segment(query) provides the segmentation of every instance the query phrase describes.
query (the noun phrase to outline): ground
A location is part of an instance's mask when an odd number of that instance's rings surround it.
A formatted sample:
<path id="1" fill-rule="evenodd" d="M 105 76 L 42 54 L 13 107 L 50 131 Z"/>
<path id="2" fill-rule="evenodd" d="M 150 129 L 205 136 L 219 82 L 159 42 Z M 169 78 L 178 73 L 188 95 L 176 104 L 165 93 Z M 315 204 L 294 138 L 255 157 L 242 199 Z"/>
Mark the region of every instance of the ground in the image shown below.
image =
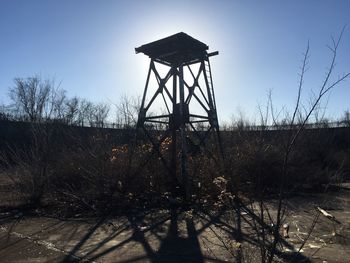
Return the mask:
<path id="1" fill-rule="evenodd" d="M 124 216 L 83 217 L 78 214 L 70 218 L 59 218 L 46 215 L 43 211 L 37 210 L 29 211 L 14 210 L 0 213 L 0 262 L 7 262 L 231 262 L 236 260 L 238 248 L 242 248 L 244 262 L 257 262 L 259 258 L 258 242 L 252 228 L 254 217 L 251 212 L 255 209 L 256 204 L 250 204 L 239 209 L 240 219 L 240 229 L 237 229 L 237 210 L 233 212 L 226 208 L 220 207 L 214 209 L 194 207 L 185 210 L 180 208 L 164 209 L 153 209 L 145 211 L 132 211 Z M 305 193 L 296 195 L 288 199 L 288 208 L 285 221 L 290 225 L 289 237 L 283 239 L 277 259 L 298 262 L 349 262 L 350 256 L 350 184 L 343 184 L 341 188 L 325 193 Z M 338 222 L 332 221 L 317 212 L 318 205 L 334 216 Z M 275 200 L 270 200 L 268 203 L 273 217 Z M 308 239 L 298 255 L 298 249 L 308 235 Z M 310 236 L 308 232 L 314 221 L 315 226 Z M 240 242 L 237 242 L 237 235 L 240 231 Z"/>

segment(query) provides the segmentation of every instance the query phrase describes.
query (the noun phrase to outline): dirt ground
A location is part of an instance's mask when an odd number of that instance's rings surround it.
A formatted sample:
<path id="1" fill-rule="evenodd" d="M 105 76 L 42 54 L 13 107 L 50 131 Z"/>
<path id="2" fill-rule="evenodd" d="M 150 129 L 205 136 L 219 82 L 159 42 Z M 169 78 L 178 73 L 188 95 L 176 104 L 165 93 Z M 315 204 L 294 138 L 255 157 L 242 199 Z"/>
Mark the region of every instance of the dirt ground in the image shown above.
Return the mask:
<path id="1" fill-rule="evenodd" d="M 30 213 L 17 210 L 0 213 L 0 262 L 7 262 L 234 262 L 237 257 L 237 250 L 242 249 L 243 262 L 259 262 L 258 242 L 252 228 L 254 204 L 247 206 L 242 206 L 239 210 L 239 225 L 236 212 L 223 209 L 215 210 L 194 208 L 186 211 L 179 208 L 138 212 L 125 216 L 107 216 L 96 218 L 83 218 L 78 215 L 69 219 L 63 219 L 45 216 L 41 213 L 34 211 Z M 350 262 L 350 184 L 343 184 L 341 188 L 324 194 L 306 193 L 300 194 L 288 199 L 287 222 L 290 228 L 289 237 L 282 240 L 278 255 L 276 259 L 281 261 L 298 262 Z M 335 216 L 337 223 L 316 212 L 318 206 Z M 308 241 L 298 254 L 299 247 L 308 236 Z M 273 215 L 275 203 L 272 199 L 269 203 Z M 308 232 L 313 222 L 315 226 L 312 234 Z M 236 241 L 238 233 L 240 240 Z"/>

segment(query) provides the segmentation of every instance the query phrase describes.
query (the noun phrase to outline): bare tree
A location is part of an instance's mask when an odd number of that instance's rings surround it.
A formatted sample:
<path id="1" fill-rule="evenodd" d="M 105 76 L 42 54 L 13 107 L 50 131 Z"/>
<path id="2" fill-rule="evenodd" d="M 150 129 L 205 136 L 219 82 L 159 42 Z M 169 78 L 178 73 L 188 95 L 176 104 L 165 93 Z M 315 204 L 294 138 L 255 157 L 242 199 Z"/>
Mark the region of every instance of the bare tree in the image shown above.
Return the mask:
<path id="1" fill-rule="evenodd" d="M 110 109 L 109 105 L 104 103 L 101 103 L 94 105 L 92 108 L 91 116 L 93 121 L 91 126 L 102 127 L 104 127 L 106 123 Z"/>
<path id="2" fill-rule="evenodd" d="M 7 108 L 4 104 L 0 104 L 0 120 L 6 120 L 10 119 L 10 116 Z"/>
<path id="3" fill-rule="evenodd" d="M 338 49 L 345 28 L 344 27 L 338 39 L 332 38 L 332 46 L 328 46 L 328 47 L 332 54 L 331 61 L 325 76 L 315 96 L 310 104 L 310 107 L 301 117 L 295 130 L 296 121 L 300 112 L 301 104 L 301 96 L 304 83 L 304 79 L 309 55 L 309 43 L 307 46 L 302 65 L 301 70 L 299 83 L 296 103 L 289 126 L 291 132 L 285 148 L 285 152 L 283 160 L 283 164 L 280 179 L 279 197 L 276 217 L 274 221 L 273 238 L 272 244 L 269 250 L 269 252 L 266 258 L 266 262 L 272 262 L 276 252 L 276 247 L 280 240 L 279 230 L 283 221 L 286 209 L 284 202 L 284 198 L 286 181 L 289 168 L 289 163 L 290 155 L 293 150 L 297 140 L 300 136 L 311 116 L 317 108 L 324 97 L 334 88 L 350 76 L 350 73 L 344 74 L 332 82 L 331 79 L 335 68 Z M 298 249 L 300 251 L 305 243 Z"/>
<path id="4" fill-rule="evenodd" d="M 296 103 L 291 114 L 287 113 L 281 117 L 282 110 L 277 113 L 273 107 L 271 92 L 269 95 L 269 100 L 266 108 L 260 107 L 260 118 L 261 126 L 266 127 L 268 118 L 271 118 L 273 124 L 279 128 L 286 130 L 282 135 L 281 152 L 277 151 L 279 160 L 277 171 L 279 176 L 274 178 L 278 192 L 277 211 L 268 207 L 266 200 L 264 180 L 266 180 L 265 174 L 273 173 L 272 171 L 264 172 L 265 166 L 263 162 L 264 158 L 269 158 L 270 142 L 262 137 L 256 141 L 256 146 L 249 144 L 249 154 L 253 153 L 257 158 L 254 163 L 255 169 L 251 172 L 253 173 L 256 187 L 254 189 L 255 198 L 250 210 L 253 216 L 253 228 L 257 237 L 258 244 L 260 251 L 261 262 L 274 262 L 275 255 L 279 253 L 279 245 L 283 246 L 283 238 L 280 234 L 280 229 L 285 222 L 287 210 L 286 199 L 287 187 L 291 172 L 291 162 L 297 144 L 308 122 L 312 116 L 316 114 L 315 118 L 324 119 L 322 109 L 320 105 L 323 100 L 329 93 L 334 88 L 349 77 L 350 73 L 343 74 L 332 80 L 334 74 L 338 48 L 343 34 L 344 28 L 338 39 L 332 39 L 332 46 L 329 48 L 331 52 L 331 60 L 328 69 L 319 89 L 314 94 L 308 107 L 302 106 L 302 94 L 304 87 L 304 81 L 309 55 L 309 43 L 304 53 L 297 92 Z M 308 232 L 308 236 L 303 241 L 299 249 L 299 253 L 316 225 L 318 212 Z M 240 209 L 246 206 L 242 203 L 234 206 L 237 211 L 236 222 L 241 221 L 241 216 Z M 238 252 L 237 262 L 242 262 L 241 252 Z M 240 228 L 238 223 L 236 228 L 239 234 Z M 238 243 L 242 241 L 237 238 Z M 263 132 L 259 134 L 262 136 Z"/>
<path id="5" fill-rule="evenodd" d="M 66 92 L 64 89 L 56 88 L 53 87 L 50 93 L 49 104 L 47 107 L 46 119 L 55 119 L 62 120 L 64 117 L 65 111 L 64 107 L 67 99 Z"/>
<path id="6" fill-rule="evenodd" d="M 78 120 L 79 109 L 79 105 L 80 101 L 78 97 L 74 97 L 70 99 L 67 99 L 65 102 L 65 108 L 64 117 L 65 121 L 69 124 L 73 124 L 77 122 Z"/>
<path id="7" fill-rule="evenodd" d="M 122 125 L 125 127 L 132 127 L 136 125 L 140 106 L 140 100 L 135 98 L 124 95 L 120 98 L 120 102 L 119 103 L 114 106 L 116 106 L 117 114 L 116 119 L 117 123 Z"/>
<path id="8" fill-rule="evenodd" d="M 345 125 L 345 126 L 350 127 L 350 111 L 348 110 L 347 109 L 344 113 L 344 114 L 341 120 L 339 121 Z"/>
<path id="9" fill-rule="evenodd" d="M 16 115 L 22 115 L 30 121 L 35 122 L 41 121 L 44 117 L 45 109 L 49 100 L 49 96 L 53 86 L 53 82 L 48 80 L 43 80 L 37 76 L 25 78 L 14 78 L 15 86 L 9 90 L 9 96 L 13 103 L 13 106 L 16 112 Z"/>
<path id="10" fill-rule="evenodd" d="M 81 99 L 79 104 L 78 106 L 77 117 L 77 121 L 79 125 L 83 126 L 89 123 L 90 118 L 89 114 L 91 111 L 91 109 L 93 106 L 91 102 L 85 99 Z"/>

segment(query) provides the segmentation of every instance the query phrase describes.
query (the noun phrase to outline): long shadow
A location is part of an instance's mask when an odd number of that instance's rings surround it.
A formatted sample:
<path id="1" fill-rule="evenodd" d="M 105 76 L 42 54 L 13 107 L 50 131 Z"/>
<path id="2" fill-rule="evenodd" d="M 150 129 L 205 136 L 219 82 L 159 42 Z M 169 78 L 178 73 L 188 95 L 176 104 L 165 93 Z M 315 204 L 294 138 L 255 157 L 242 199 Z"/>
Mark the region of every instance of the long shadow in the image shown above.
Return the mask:
<path id="1" fill-rule="evenodd" d="M 275 252 L 277 257 L 279 257 L 289 262 L 307 262 L 305 263 L 311 262 L 309 258 L 299 252 L 294 252 L 286 253 L 278 249 L 277 248 Z M 259 226 L 264 228 L 268 230 L 271 227 L 265 223 L 267 222 L 262 221 L 259 216 L 258 216 L 250 209 L 241 202 L 239 202 L 239 206 L 247 213 L 245 217 L 241 215 L 246 221 L 248 221 L 247 216 L 251 219 L 255 221 Z M 295 250 L 294 246 L 288 242 L 285 238 L 280 235 L 277 237 L 279 242 L 282 246 L 287 248 L 291 251 Z M 261 244 L 260 242 L 260 245 L 265 245 L 269 246 L 272 245 L 268 243 L 266 244 Z"/>
<path id="2" fill-rule="evenodd" d="M 239 224 L 240 229 L 237 229 L 237 220 L 235 226 L 231 225 L 223 220 L 222 218 L 227 210 L 222 208 L 219 211 L 215 216 L 212 215 L 205 210 L 204 209 L 200 209 L 200 214 L 199 212 L 195 213 L 197 217 L 203 221 L 206 221 L 201 228 L 197 230 L 199 234 L 200 233 L 204 231 L 204 230 L 212 225 L 224 232 L 236 240 L 236 241 L 241 240 L 253 245 L 258 245 L 258 242 L 259 243 L 257 239 L 249 235 L 243 233 L 241 229 L 241 223 Z M 220 234 L 216 235 L 219 236 Z"/>
<path id="3" fill-rule="evenodd" d="M 196 229 L 193 219 L 187 219 L 181 222 L 185 223 L 185 229 L 179 226 L 180 221 L 179 216 L 183 211 L 174 208 L 170 209 L 169 213 L 147 222 L 146 213 L 136 217 L 129 215 L 126 222 L 123 226 L 107 236 L 89 250 L 84 256 L 78 258 L 90 261 L 99 259 L 112 253 L 118 257 L 118 250 L 128 243 L 139 243 L 142 247 L 145 254 L 141 255 L 137 251 L 134 257 L 131 255 L 124 260 L 116 258 L 116 262 L 124 262 L 149 261 L 153 263 L 166 262 L 196 262 L 201 263 L 207 260 L 214 262 L 226 262 L 218 258 L 203 255 L 198 237 L 205 229 L 213 227 L 220 229 L 230 235 L 238 242 L 247 242 L 256 247 L 262 246 L 269 247 L 269 243 L 262 244 L 260 239 L 252 234 L 242 230 L 243 223 L 249 225 L 253 220 L 261 227 L 269 227 L 265 222 L 261 222 L 260 218 L 255 213 L 241 202 L 230 208 L 235 212 L 235 222 L 232 226 L 222 217 L 227 210 L 223 209 L 214 216 L 207 212 L 203 211 L 195 213 L 198 219 L 205 221 L 200 228 Z M 64 259 L 62 262 L 71 262 L 77 259 L 76 255 L 83 246 L 88 243 L 98 228 L 106 221 L 105 217 L 99 220 L 83 237 Z M 284 260 L 292 262 L 311 262 L 309 259 L 300 253 L 286 253 L 277 249 L 276 256 Z M 118 235 L 130 229 L 130 236 L 121 241 L 117 244 L 112 246 L 108 246 L 108 242 L 116 238 Z M 293 250 L 293 246 L 280 236 L 279 238 L 283 246 Z M 240 250 L 236 255 L 236 262 L 241 262 L 243 258 Z M 165 228 L 167 233 L 158 231 Z M 156 238 L 159 242 L 154 243 L 152 239 Z M 251 224 L 248 229 L 252 228 Z M 216 235 L 219 237 L 220 233 Z M 158 243 L 157 247 L 154 246 Z"/>
<path id="4" fill-rule="evenodd" d="M 203 219 L 209 218 L 208 223 L 215 222 L 216 227 L 231 235 L 235 238 L 237 242 L 247 242 L 255 246 L 261 247 L 262 246 L 268 249 L 271 244 L 267 241 L 264 243 L 258 238 L 251 234 L 244 233 L 242 230 L 242 220 L 254 230 L 254 225 L 251 221 L 253 221 L 261 228 L 268 230 L 271 228 L 267 223 L 261 220 L 259 216 L 255 214 L 255 213 L 239 200 L 236 200 L 231 208 L 234 210 L 235 216 L 235 227 L 228 224 L 221 218 L 225 212 L 223 208 L 216 216 L 212 216 L 204 210 L 200 210 L 206 217 L 197 214 Z M 286 253 L 276 248 L 276 256 L 290 263 L 295 262 L 300 262 L 311 263 L 310 259 L 301 253 L 295 252 Z M 282 246 L 287 248 L 291 251 L 295 250 L 294 246 L 287 241 L 287 240 L 280 235 L 278 237 L 279 242 Z M 242 251 L 238 250 L 236 257 L 236 261 L 240 262 L 243 260 Z M 206 224 L 203 228 L 207 227 Z M 202 231 L 202 229 L 198 231 Z M 259 229 L 255 229 L 257 231 Z"/>
<path id="5" fill-rule="evenodd" d="M 129 214 L 128 219 L 129 224 L 128 228 L 131 228 L 133 232 L 130 237 L 122 241 L 116 245 L 110 247 L 96 254 L 91 257 L 90 256 L 100 248 L 102 248 L 106 243 L 117 235 L 120 231 L 116 234 L 114 233 L 105 239 L 100 242 L 96 247 L 86 254 L 83 258 L 86 258 L 90 260 L 94 260 L 113 252 L 130 242 L 138 242 L 142 244 L 144 248 L 148 253 L 148 257 L 152 258 L 154 253 L 151 247 L 144 236 L 146 232 L 150 231 L 164 224 L 170 218 L 168 217 L 163 218 L 159 221 L 152 224 L 145 230 L 141 230 L 137 224 L 137 220 L 131 216 Z M 145 214 L 138 219 L 138 221 L 143 220 L 145 216 Z"/>
<path id="6" fill-rule="evenodd" d="M 130 242 L 136 242 L 141 244 L 146 254 L 142 256 L 137 256 L 122 262 L 132 262 L 140 260 L 147 259 L 153 263 L 164 262 L 196 262 L 201 263 L 204 261 L 193 220 L 187 219 L 186 222 L 187 237 L 180 237 L 179 233 L 178 218 L 178 214 L 182 212 L 172 209 L 170 211 L 170 216 L 150 225 L 146 230 L 141 230 L 136 221 L 132 216 L 128 217 L 132 231 L 133 231 L 132 236 L 123 241 L 96 254 L 91 257 L 86 257 L 93 252 L 92 251 L 96 251 L 98 246 L 100 249 L 105 243 L 104 241 L 86 255 L 85 257 L 90 260 L 95 260 L 110 253 L 114 252 L 124 245 Z M 160 243 L 159 249 L 152 248 L 150 241 L 146 236 L 147 232 L 151 232 L 166 223 L 169 219 L 170 221 L 169 228 L 166 237 L 162 238 L 158 236 Z M 142 222 L 145 218 L 139 218 Z"/>
<path id="7" fill-rule="evenodd" d="M 140 227 L 140 222 L 145 222 L 145 214 L 141 217 L 136 218 L 132 216 L 128 216 L 128 226 L 113 233 L 102 240 L 80 259 L 91 261 L 96 260 L 111 253 L 115 253 L 123 246 L 131 242 L 135 242 L 141 244 L 145 253 L 144 255 L 135 255 L 135 257 L 128 258 L 123 261 L 116 259 L 119 262 L 131 262 L 147 260 L 153 263 L 166 262 L 195 262 L 202 263 L 205 259 L 214 262 L 220 263 L 225 261 L 207 256 L 203 256 L 198 238 L 199 233 L 196 229 L 193 219 L 187 219 L 184 221 L 186 228 L 180 231 L 179 222 L 179 215 L 182 211 L 175 209 L 171 209 L 168 216 L 149 224 L 148 223 L 146 228 Z M 72 262 L 76 258 L 75 254 L 86 244 L 96 230 L 105 221 L 101 218 L 90 230 L 61 262 Z M 116 245 L 107 248 L 103 250 L 104 245 L 114 238 L 119 234 L 126 229 L 132 229 L 132 235 Z M 170 220 L 165 237 L 156 234 L 160 228 L 164 228 L 167 221 Z M 157 238 L 160 243 L 158 248 L 153 246 L 150 235 Z M 178 234 L 183 232 L 183 235 Z"/>
<path id="8" fill-rule="evenodd" d="M 192 219 L 186 219 L 187 237 L 182 237 L 179 235 L 178 218 L 178 213 L 175 209 L 171 209 L 171 220 L 167 236 L 162 240 L 160 247 L 154 258 L 155 259 L 151 261 L 155 263 L 162 262 L 189 262 L 200 263 L 204 262 L 203 256 L 200 248 L 200 244 L 198 240 L 197 234 L 194 223 Z"/>
<path id="9" fill-rule="evenodd" d="M 73 262 L 76 257 L 76 255 L 75 255 L 81 248 L 90 238 L 99 227 L 103 224 L 106 219 L 106 216 L 102 217 L 101 217 L 99 221 L 93 226 L 75 246 L 69 253 L 61 262 Z"/>

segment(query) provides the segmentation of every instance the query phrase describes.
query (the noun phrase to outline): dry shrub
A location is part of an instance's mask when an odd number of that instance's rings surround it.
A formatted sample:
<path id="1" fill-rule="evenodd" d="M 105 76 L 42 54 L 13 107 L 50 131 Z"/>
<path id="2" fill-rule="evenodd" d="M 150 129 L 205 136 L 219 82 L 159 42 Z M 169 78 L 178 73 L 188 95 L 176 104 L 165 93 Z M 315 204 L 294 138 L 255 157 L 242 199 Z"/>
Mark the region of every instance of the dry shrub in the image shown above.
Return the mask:
<path id="1" fill-rule="evenodd" d="M 253 137 L 248 140 L 242 138 L 239 142 L 232 146 L 227 150 L 228 154 L 226 154 L 226 167 L 229 172 L 231 181 L 231 189 L 243 191 L 250 191 L 254 192 L 257 188 L 264 189 L 270 189 L 278 185 L 278 176 L 281 170 L 281 166 L 282 162 L 281 157 L 281 146 L 258 136 L 260 137 Z"/>
<path id="2" fill-rule="evenodd" d="M 38 125 L 32 127 L 29 143 L 25 146 L 12 147 L 3 153 L 4 173 L 12 180 L 15 191 L 29 204 L 40 205 L 43 198 L 52 202 L 70 202 L 84 209 L 105 210 L 113 207 L 160 206 L 171 193 L 181 195 L 182 180 L 179 170 L 180 164 L 178 159 L 176 181 L 164 165 L 160 157 L 146 140 L 130 144 L 132 135 L 119 136 L 117 132 L 100 129 L 91 130 L 62 126 Z M 220 156 L 214 151 L 210 154 L 204 149 L 192 152 L 189 147 L 187 167 L 192 201 L 196 201 L 202 204 L 206 200 L 215 200 L 220 196 L 220 192 L 214 182 L 215 178 L 222 177 L 227 181 L 227 191 L 257 193 L 262 192 L 275 192 L 279 184 L 279 176 L 282 168 L 285 134 L 281 131 L 265 131 L 264 133 L 251 131 L 232 132 L 224 138 L 225 172 L 220 167 Z M 339 183 L 349 172 L 348 148 L 338 141 L 343 135 L 328 136 L 324 131 L 309 131 L 296 145 L 290 156 L 287 184 L 297 187 L 311 182 L 318 185 L 331 181 Z M 159 149 L 169 164 L 171 140 L 166 139 Z"/>
<path id="3" fill-rule="evenodd" d="M 4 173 L 13 183 L 14 190 L 27 204 L 35 206 L 40 205 L 43 197 L 46 192 L 54 174 L 52 165 L 54 157 L 54 147 L 53 135 L 55 131 L 54 128 L 47 125 L 31 125 L 30 138 L 27 145 L 15 146 L 8 146 L 7 151 L 2 152 L 1 157 L 2 163 L 4 163 Z"/>
<path id="4" fill-rule="evenodd" d="M 233 132 L 225 138 L 226 152 L 225 166 L 232 190 L 236 190 L 256 193 L 261 190 L 275 193 L 280 182 L 279 180 L 282 170 L 284 151 L 285 153 L 285 142 L 288 135 L 288 131 L 279 130 L 281 131 L 265 131 L 264 133 L 252 131 L 237 132 Z M 285 182 L 288 187 L 288 191 L 297 190 L 303 190 L 303 186 L 317 190 L 330 183 L 338 183 L 349 177 L 349 148 L 350 144 L 346 139 L 347 133 L 341 130 L 333 129 L 311 129 L 305 131 L 304 136 L 296 143 L 294 148 L 290 155 L 288 163 L 289 170 Z"/>

